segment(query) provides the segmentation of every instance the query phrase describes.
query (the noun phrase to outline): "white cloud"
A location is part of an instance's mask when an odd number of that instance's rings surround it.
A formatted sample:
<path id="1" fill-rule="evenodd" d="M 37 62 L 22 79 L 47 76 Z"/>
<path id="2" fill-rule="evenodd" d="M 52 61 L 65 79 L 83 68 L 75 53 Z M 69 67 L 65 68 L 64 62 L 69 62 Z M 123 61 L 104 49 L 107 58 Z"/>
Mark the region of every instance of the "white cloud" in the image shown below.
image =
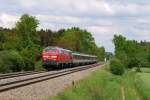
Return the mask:
<path id="1" fill-rule="evenodd" d="M 35 6 L 37 3 L 38 5 L 38 2 L 34 0 L 19 0 L 18 3 L 19 1 L 20 5 L 26 8 L 29 8 Z"/>
<path id="2" fill-rule="evenodd" d="M 76 17 L 67 16 L 63 16 L 49 15 L 36 15 L 37 18 L 44 22 L 48 22 L 46 21 L 51 22 L 57 22 L 62 23 L 60 22 L 64 23 L 68 23 L 66 22 L 73 23 L 79 23 L 80 21 L 80 19 Z"/>
<path id="3" fill-rule="evenodd" d="M 91 11 L 99 13 L 104 13 L 110 15 L 108 14 L 113 14 L 114 12 L 110 7 L 110 6 L 107 2 L 103 1 L 93 0 L 95 1 L 91 0 L 87 0 L 89 1 L 84 0 L 80 1 L 82 0 L 76 0 L 76 2 L 74 2 L 74 6 L 75 10 L 77 8 L 79 11 L 84 12 L 90 12 Z"/>
<path id="4" fill-rule="evenodd" d="M 1 21 L 0 26 L 7 27 L 9 28 L 14 26 L 16 21 L 18 20 L 18 17 L 16 16 L 10 15 L 5 13 L 1 13 L 0 16 L 0 23 Z"/>
<path id="5" fill-rule="evenodd" d="M 115 27 L 111 26 L 92 26 L 88 27 L 88 30 L 92 32 L 93 33 L 101 35 L 110 35 L 114 34 L 116 30 L 115 31 Z"/>

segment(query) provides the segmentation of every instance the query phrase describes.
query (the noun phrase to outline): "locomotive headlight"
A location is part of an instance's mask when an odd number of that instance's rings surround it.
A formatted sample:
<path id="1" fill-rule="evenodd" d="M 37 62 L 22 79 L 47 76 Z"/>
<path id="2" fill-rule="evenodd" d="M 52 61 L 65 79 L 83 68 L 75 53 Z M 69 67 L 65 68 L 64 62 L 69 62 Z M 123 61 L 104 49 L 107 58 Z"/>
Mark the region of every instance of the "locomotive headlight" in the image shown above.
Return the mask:
<path id="1" fill-rule="evenodd" d="M 49 56 L 42 56 L 45 58 L 49 58 Z"/>
<path id="2" fill-rule="evenodd" d="M 56 56 L 50 56 L 51 58 L 56 59 L 58 57 Z"/>

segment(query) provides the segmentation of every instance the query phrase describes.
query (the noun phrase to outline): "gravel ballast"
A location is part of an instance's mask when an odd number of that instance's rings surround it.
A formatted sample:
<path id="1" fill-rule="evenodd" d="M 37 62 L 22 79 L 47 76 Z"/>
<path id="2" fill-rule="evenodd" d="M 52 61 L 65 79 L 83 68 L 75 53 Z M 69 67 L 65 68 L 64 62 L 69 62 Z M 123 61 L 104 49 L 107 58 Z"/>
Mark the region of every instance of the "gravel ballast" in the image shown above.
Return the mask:
<path id="1" fill-rule="evenodd" d="M 77 72 L 67 75 L 52 79 L 37 83 L 22 87 L 15 89 L 10 90 L 5 92 L 0 93 L 0 100 L 41 100 L 47 97 L 48 96 L 56 95 L 57 93 L 62 91 L 68 86 L 72 85 L 73 80 L 74 82 L 79 80 L 88 75 L 92 72 L 101 67 L 103 65 L 99 66 L 85 70 L 78 72 Z"/>

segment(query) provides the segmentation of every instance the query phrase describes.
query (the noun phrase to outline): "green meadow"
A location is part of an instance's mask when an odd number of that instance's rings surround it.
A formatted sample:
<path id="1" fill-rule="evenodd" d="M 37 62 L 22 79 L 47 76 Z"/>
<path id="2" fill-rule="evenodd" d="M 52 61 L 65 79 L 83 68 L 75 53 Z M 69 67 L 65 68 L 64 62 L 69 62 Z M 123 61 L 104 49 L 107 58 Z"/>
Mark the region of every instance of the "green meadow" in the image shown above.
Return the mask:
<path id="1" fill-rule="evenodd" d="M 150 74 L 149 72 L 148 74 L 146 69 L 142 69 L 142 70 L 146 70 L 146 71 L 146 72 L 143 71 L 139 73 L 134 70 L 126 70 L 126 72 L 121 76 L 114 75 L 109 72 L 109 68 L 105 66 L 105 67 L 94 72 L 92 74 L 77 82 L 71 86 L 67 88 L 63 91 L 57 94 L 56 96 L 48 97 L 47 100 L 150 100 Z"/>
<path id="2" fill-rule="evenodd" d="M 149 69 L 146 71 L 141 73 L 137 73 L 136 76 L 136 86 L 143 100 L 150 100 L 150 70 Z"/>

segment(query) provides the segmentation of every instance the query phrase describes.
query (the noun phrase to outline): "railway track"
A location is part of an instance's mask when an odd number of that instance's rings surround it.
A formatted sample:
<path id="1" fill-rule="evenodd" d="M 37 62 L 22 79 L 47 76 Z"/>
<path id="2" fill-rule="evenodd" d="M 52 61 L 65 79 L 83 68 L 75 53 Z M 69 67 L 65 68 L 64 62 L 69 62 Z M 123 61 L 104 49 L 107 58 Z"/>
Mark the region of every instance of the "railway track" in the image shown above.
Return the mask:
<path id="1" fill-rule="evenodd" d="M 34 77 L 30 77 L 25 79 L 15 80 L 10 82 L 4 83 L 0 83 L 0 92 L 2 92 L 17 88 L 21 87 L 35 83 L 43 81 L 50 79 L 51 79 L 62 76 L 73 73 L 84 70 L 95 67 L 101 64 L 99 64 L 98 62 L 98 64 L 94 64 L 90 65 L 77 67 L 64 70 L 62 70 L 52 73 L 50 72 L 43 75 L 36 76 Z M 20 74 L 19 75 L 18 73 L 18 77 L 21 75 L 24 75 L 25 77 L 25 74 Z M 9 76 L 12 78 L 14 76 Z M 15 75 L 17 75 L 17 74 L 13 74 Z M 28 74 L 26 74 L 26 75 L 30 75 Z M 7 76 L 3 76 L 5 77 Z M 16 78 L 17 76 L 15 76 Z M 4 79 L 6 78 L 2 78 Z"/>
<path id="2" fill-rule="evenodd" d="M 26 72 L 19 72 L 6 74 L 2 74 L 0 75 L 0 79 L 4 79 L 18 77 L 23 76 L 36 74 L 48 72 L 46 71 L 28 71 Z"/>

